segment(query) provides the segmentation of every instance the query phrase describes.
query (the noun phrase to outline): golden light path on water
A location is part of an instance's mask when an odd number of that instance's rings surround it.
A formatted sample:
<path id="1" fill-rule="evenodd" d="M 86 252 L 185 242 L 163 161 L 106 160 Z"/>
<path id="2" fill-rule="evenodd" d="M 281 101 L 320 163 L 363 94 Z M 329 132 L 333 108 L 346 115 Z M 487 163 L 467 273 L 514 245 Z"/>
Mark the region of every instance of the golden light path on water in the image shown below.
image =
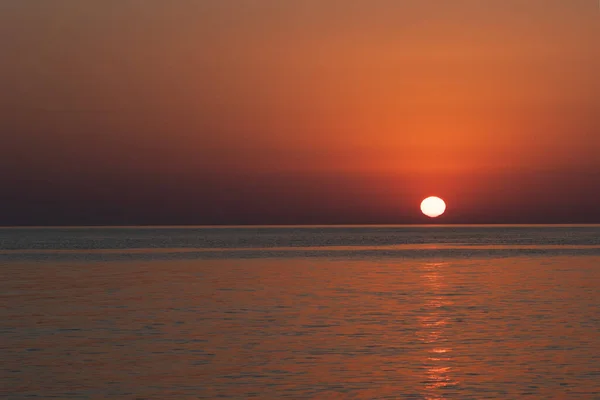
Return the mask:
<path id="1" fill-rule="evenodd" d="M 449 300 L 448 296 L 443 296 L 447 288 L 442 272 L 447 263 L 426 263 L 423 267 L 423 272 L 421 276 L 425 290 L 431 293 L 424 306 L 423 315 L 419 317 L 421 327 L 420 340 L 424 342 L 424 347 L 427 352 L 423 363 L 426 369 L 426 377 L 424 385 L 428 400 L 441 400 L 446 398 L 439 393 L 444 389 L 458 385 L 457 381 L 452 377 L 452 369 L 450 365 L 452 357 L 452 350 L 449 346 L 449 341 L 445 329 L 449 321 L 443 310 L 453 305 L 453 301 Z"/>

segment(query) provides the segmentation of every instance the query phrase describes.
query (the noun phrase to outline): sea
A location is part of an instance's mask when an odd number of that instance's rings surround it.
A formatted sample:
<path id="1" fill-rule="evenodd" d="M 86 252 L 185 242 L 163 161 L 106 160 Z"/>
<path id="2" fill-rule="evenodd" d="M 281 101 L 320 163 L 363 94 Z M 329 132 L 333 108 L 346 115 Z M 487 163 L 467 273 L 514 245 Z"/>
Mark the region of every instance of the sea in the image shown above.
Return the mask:
<path id="1" fill-rule="evenodd" d="M 600 399 L 600 225 L 527 226 L 329 226 L 0 228 L 0 398 L 12 399 L 458 399 Z"/>

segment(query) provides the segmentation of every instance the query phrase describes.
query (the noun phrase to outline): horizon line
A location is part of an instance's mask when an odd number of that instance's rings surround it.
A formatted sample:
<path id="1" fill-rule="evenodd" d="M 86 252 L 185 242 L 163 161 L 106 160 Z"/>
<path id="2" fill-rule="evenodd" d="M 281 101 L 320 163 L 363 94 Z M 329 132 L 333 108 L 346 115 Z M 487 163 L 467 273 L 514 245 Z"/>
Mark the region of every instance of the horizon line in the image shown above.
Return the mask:
<path id="1" fill-rule="evenodd" d="M 0 225 L 0 229 L 71 229 L 75 228 L 114 229 L 133 229 L 137 228 L 176 229 L 184 228 L 211 229 L 261 228 L 263 229 L 272 228 L 342 228 L 381 227 L 412 227 L 423 228 L 458 227 L 573 227 L 600 226 L 600 223 L 593 222 L 591 223 L 483 223 L 461 224 L 371 224 L 224 224 L 198 225 L 194 224 L 186 225 L 159 225 L 151 224 L 145 225 L 141 224 L 133 225 L 5 225 Z"/>

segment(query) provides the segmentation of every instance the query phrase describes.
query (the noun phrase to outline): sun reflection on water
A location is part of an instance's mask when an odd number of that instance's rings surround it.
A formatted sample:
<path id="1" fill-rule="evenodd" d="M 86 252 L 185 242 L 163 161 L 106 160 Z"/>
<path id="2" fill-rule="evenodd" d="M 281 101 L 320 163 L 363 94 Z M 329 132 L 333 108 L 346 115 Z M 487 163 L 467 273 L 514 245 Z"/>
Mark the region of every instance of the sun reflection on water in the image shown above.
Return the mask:
<path id="1" fill-rule="evenodd" d="M 427 400 L 441 400 L 446 399 L 441 390 L 458 385 L 458 381 L 453 379 L 451 363 L 452 359 L 452 349 L 449 345 L 446 330 L 449 320 L 447 315 L 448 309 L 455 303 L 443 294 L 448 289 L 442 272 L 448 263 L 426 263 L 423 268 L 422 277 L 425 289 L 430 296 L 423 306 L 420 322 L 421 330 L 419 334 L 420 338 L 426 345 L 427 352 L 423 363 L 425 370 L 424 386 Z"/>

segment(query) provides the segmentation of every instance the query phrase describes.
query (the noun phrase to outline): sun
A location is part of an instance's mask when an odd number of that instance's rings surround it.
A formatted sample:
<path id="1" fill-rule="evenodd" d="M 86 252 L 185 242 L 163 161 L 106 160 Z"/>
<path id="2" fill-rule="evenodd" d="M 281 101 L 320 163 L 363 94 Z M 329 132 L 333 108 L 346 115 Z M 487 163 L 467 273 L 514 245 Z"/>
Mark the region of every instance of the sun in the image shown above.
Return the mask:
<path id="1" fill-rule="evenodd" d="M 444 201 L 438 197 L 432 196 L 427 198 L 422 201 L 420 206 L 422 213 L 429 217 L 434 218 L 439 216 L 443 214 L 446 209 L 446 205 Z"/>

